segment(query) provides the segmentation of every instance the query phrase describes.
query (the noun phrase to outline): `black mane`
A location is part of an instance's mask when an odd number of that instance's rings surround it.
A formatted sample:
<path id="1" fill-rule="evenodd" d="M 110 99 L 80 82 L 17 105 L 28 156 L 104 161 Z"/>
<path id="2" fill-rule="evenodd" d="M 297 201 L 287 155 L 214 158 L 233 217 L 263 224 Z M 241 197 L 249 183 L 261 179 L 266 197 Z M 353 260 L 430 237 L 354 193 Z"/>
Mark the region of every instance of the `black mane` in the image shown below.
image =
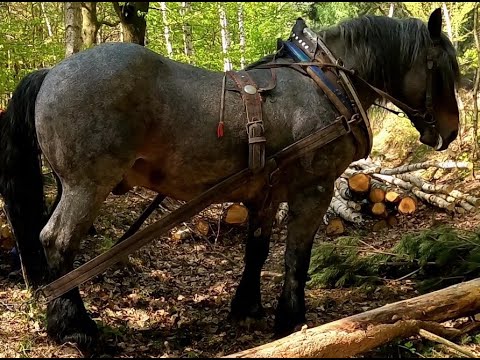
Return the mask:
<path id="1" fill-rule="evenodd" d="M 426 48 L 432 44 L 429 32 L 425 23 L 418 19 L 397 19 L 384 16 L 375 16 L 368 15 L 357 18 L 345 20 L 337 25 L 318 31 L 319 36 L 323 30 L 326 40 L 330 36 L 339 36 L 344 41 L 347 52 L 345 61 L 350 57 L 363 60 L 357 63 L 357 71 L 365 77 L 371 79 L 373 83 L 383 87 L 387 92 L 399 87 L 401 79 L 399 74 L 404 74 L 417 60 L 419 56 L 424 56 Z M 445 51 L 441 52 L 437 60 L 437 64 L 442 82 L 445 86 L 459 82 L 460 72 L 454 48 L 452 44 L 445 34 L 442 34 L 440 45 Z M 279 58 L 286 56 L 282 53 L 268 55 L 245 67 L 245 71 L 273 61 L 274 57 Z"/>
<path id="2" fill-rule="evenodd" d="M 367 16 L 346 20 L 335 26 L 325 30 L 326 37 L 339 33 L 346 46 L 347 52 L 346 59 L 350 56 L 363 60 L 356 64 L 359 72 L 378 84 L 383 79 L 383 85 L 387 91 L 399 86 L 400 77 L 395 77 L 396 74 L 404 74 L 417 60 L 419 56 L 424 56 L 426 48 L 433 44 L 426 24 L 418 19 L 398 19 L 382 16 Z M 446 36 L 442 34 L 440 45 L 444 50 L 436 61 L 444 84 L 458 83 L 459 79 L 459 67 L 456 59 L 454 47 Z"/>

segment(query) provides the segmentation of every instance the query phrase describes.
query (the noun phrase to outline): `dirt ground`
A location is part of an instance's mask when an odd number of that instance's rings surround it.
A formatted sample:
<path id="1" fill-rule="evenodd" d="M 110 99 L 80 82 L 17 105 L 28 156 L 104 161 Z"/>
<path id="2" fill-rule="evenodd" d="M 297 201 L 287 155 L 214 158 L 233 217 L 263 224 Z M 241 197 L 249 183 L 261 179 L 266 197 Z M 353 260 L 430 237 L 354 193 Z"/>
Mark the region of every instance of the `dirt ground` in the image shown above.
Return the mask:
<path id="1" fill-rule="evenodd" d="M 102 357 L 217 357 L 253 347 L 271 341 L 275 307 L 282 283 L 275 277 L 262 277 L 262 300 L 267 313 L 266 321 L 250 324 L 236 324 L 228 319 L 230 302 L 240 279 L 243 267 L 245 227 L 230 226 L 218 221 L 221 205 L 213 205 L 186 224 L 192 229 L 199 218 L 207 220 L 211 228 L 208 237 L 194 235 L 177 241 L 167 234 L 150 243 L 129 257 L 130 266 L 121 263 L 79 287 L 87 308 L 99 325 L 105 346 Z M 30 296 L 22 282 L 9 276 L 11 265 L 7 252 L 0 250 L 0 357 L 84 357 L 74 344 L 57 345 L 48 339 L 43 324 L 44 306 L 29 301 Z M 339 289 L 307 289 L 306 294 L 308 327 L 312 327 L 379 306 L 418 295 L 409 279 L 401 281 L 387 282 L 368 295 L 357 288 Z M 81 264 L 108 249 L 146 207 L 155 194 L 140 188 L 123 196 L 110 196 L 95 223 L 97 235 L 86 238 L 77 261 Z M 415 216 L 407 217 L 394 229 L 368 234 L 362 239 L 371 246 L 381 249 L 390 247 L 407 231 L 428 228 L 440 223 L 447 223 L 462 229 L 480 229 L 480 214 L 450 215 L 423 204 Z M 377 357 L 425 357 L 418 353 L 427 342 L 412 338 L 394 342 L 362 356 Z M 283 227 L 273 230 L 270 255 L 263 270 L 282 274 L 285 231 Z M 455 355 L 441 347 L 429 344 L 430 357 L 450 357 Z M 465 189 L 478 196 L 479 182 L 463 183 Z M 324 235 L 324 229 L 320 228 L 315 242 L 332 241 Z M 480 354 L 480 346 L 471 341 L 466 346 Z M 161 216 L 161 211 L 157 211 L 145 223 L 150 224 Z"/>

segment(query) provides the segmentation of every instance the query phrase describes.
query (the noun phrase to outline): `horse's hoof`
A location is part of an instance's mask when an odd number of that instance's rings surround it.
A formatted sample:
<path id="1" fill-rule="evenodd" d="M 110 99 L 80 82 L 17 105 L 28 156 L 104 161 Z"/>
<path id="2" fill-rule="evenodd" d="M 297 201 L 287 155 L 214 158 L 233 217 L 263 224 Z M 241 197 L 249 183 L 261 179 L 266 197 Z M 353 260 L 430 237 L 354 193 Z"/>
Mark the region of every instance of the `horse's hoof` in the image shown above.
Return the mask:
<path id="1" fill-rule="evenodd" d="M 274 332 L 274 339 L 278 339 L 289 335 L 296 331 L 300 330 L 302 325 L 305 323 L 305 318 L 302 316 L 297 319 L 294 317 L 290 317 L 281 315 L 277 312 L 275 319 Z"/>
<path id="2" fill-rule="evenodd" d="M 47 334 L 59 344 L 71 343 L 84 353 L 93 353 L 97 350 L 99 343 L 99 332 L 96 323 L 86 315 L 83 316 L 79 319 L 74 317 L 70 317 L 68 315 L 62 318 L 58 317 L 48 318 L 47 325 Z"/>
<path id="3" fill-rule="evenodd" d="M 248 319 L 253 319 L 258 320 L 263 318 L 266 314 L 264 309 L 260 302 L 246 303 L 247 302 L 238 301 L 236 297 L 232 302 L 231 307 L 230 318 L 235 321 L 239 322 L 244 321 Z"/>

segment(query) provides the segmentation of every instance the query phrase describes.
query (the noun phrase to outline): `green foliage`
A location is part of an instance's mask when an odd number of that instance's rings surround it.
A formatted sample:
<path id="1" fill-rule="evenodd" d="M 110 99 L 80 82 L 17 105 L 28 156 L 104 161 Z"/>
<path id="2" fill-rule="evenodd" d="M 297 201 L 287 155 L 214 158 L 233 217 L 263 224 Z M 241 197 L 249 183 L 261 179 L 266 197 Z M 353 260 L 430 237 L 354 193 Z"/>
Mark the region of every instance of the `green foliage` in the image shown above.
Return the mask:
<path id="1" fill-rule="evenodd" d="M 437 228 L 429 229 L 416 234 L 407 234 L 397 246 L 393 250 L 394 253 L 405 254 L 411 261 L 415 260 L 420 266 L 419 278 L 424 278 L 418 282 L 420 290 L 427 290 L 441 287 L 452 284 L 459 281 L 473 278 L 480 275 L 480 233 L 468 234 L 464 234 L 449 227 L 442 226 Z"/>
<path id="2" fill-rule="evenodd" d="M 310 286 L 321 286 L 339 288 L 353 286 L 358 286 L 368 283 L 375 283 L 380 280 L 378 276 L 379 269 L 382 264 L 388 257 L 378 254 L 367 256 L 361 256 L 358 251 L 359 239 L 355 237 L 340 237 L 335 244 L 331 243 L 323 243 L 312 252 L 310 271 Z"/>
<path id="3" fill-rule="evenodd" d="M 326 287 L 343 287 L 373 285 L 384 279 L 401 277 L 415 270 L 414 278 L 420 291 L 429 291 L 450 285 L 465 280 L 480 276 L 480 233 L 464 233 L 449 227 L 442 226 L 415 233 L 406 234 L 396 246 L 382 254 L 362 252 L 359 246 L 360 242 L 356 237 L 339 237 L 336 243 L 323 243 L 313 248 L 310 268 L 311 286 Z"/>

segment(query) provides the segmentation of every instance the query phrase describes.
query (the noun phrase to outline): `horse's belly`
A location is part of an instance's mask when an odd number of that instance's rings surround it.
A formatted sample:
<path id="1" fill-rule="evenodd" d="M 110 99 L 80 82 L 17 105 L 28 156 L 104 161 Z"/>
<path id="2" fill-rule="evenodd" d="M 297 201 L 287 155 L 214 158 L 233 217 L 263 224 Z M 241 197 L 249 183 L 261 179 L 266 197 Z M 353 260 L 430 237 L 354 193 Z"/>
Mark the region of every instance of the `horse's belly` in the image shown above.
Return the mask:
<path id="1" fill-rule="evenodd" d="M 188 166 L 187 164 L 174 166 L 165 161 L 161 167 L 158 163 L 150 162 L 144 159 L 138 159 L 131 168 L 126 172 L 122 181 L 114 190 L 114 193 L 121 194 L 126 192 L 135 186 L 139 186 L 147 188 L 167 196 L 180 200 L 188 201 L 215 185 L 223 179 L 233 172 L 226 172 L 222 166 L 212 166 L 205 170 L 197 164 Z M 225 194 L 219 194 L 219 201 L 243 201 L 254 198 L 263 187 L 263 183 L 261 178 L 254 180 L 247 184 L 240 187 L 231 189 L 231 193 Z"/>

